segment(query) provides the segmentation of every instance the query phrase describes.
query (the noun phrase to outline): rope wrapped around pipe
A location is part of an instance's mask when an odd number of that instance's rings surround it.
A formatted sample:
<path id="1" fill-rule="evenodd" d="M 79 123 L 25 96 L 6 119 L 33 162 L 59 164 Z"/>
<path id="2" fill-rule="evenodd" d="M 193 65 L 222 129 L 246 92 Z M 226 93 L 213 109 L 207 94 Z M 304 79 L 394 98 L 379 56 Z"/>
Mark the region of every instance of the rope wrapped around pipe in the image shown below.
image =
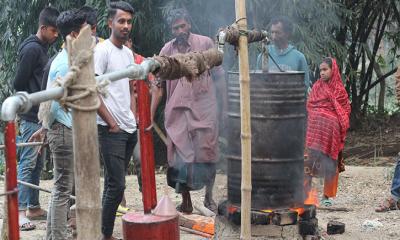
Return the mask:
<path id="1" fill-rule="evenodd" d="M 225 28 L 219 30 L 219 32 L 223 31 L 226 33 L 226 37 L 225 41 L 229 43 L 234 46 L 238 46 L 239 36 L 244 35 L 248 37 L 248 43 L 258 42 L 263 40 L 266 39 L 267 35 L 265 31 L 254 30 L 240 31 L 236 23 L 231 25 Z"/>
<path id="2" fill-rule="evenodd" d="M 209 50 L 198 52 L 192 52 L 184 54 L 176 54 L 172 56 L 155 56 L 154 59 L 160 63 L 160 67 L 155 73 L 158 77 L 164 80 L 170 80 L 177 79 L 182 77 L 186 77 L 190 81 L 202 74 L 204 72 L 214 67 L 222 64 L 223 58 L 223 54 L 216 49 L 209 49 Z"/>

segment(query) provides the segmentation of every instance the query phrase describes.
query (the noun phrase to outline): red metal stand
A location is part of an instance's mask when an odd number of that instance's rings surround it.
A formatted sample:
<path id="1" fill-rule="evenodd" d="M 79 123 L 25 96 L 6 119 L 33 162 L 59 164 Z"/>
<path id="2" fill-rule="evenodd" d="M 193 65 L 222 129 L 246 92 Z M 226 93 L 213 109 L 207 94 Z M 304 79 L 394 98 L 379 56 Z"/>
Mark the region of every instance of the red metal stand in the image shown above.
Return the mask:
<path id="1" fill-rule="evenodd" d="M 178 215 L 176 216 L 164 217 L 166 216 L 156 216 L 152 214 L 134 213 L 129 213 L 122 216 L 123 234 L 123 239 L 128 240 L 134 239 L 147 240 L 179 240 L 179 234 Z"/>
<path id="2" fill-rule="evenodd" d="M 137 80 L 137 88 L 138 100 L 140 141 L 142 176 L 142 189 L 144 212 L 128 213 L 122 216 L 123 236 L 125 240 L 135 239 L 146 240 L 179 240 L 180 236 L 178 220 L 179 219 L 178 215 L 172 216 L 158 216 L 151 213 L 151 210 L 157 205 L 155 179 L 155 172 L 153 136 L 151 131 L 146 131 L 146 128 L 151 125 L 149 88 L 146 82 Z"/>
<path id="3" fill-rule="evenodd" d="M 142 181 L 142 190 L 144 209 L 144 213 L 150 213 L 153 208 L 157 205 L 156 189 L 155 182 L 155 174 L 154 151 L 153 138 L 152 131 L 146 131 L 145 129 L 151 125 L 150 100 L 149 92 L 149 88 L 146 82 L 142 81 L 137 81 L 138 106 L 140 139 L 140 146 Z"/>
<path id="4" fill-rule="evenodd" d="M 16 163 L 17 165 L 16 144 L 16 137 L 15 122 L 11 121 L 7 123 L 5 129 L 5 145 L 6 167 L 6 191 L 10 193 L 7 195 L 8 205 L 8 239 L 13 240 L 19 240 L 19 226 L 18 199 L 17 176 Z"/>

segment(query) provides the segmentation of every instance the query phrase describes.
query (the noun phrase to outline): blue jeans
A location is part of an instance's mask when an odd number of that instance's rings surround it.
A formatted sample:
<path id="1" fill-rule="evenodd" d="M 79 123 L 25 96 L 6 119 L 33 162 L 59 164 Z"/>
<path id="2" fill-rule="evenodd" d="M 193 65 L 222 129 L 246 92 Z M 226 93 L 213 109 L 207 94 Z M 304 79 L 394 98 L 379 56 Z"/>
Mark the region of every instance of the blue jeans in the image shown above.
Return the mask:
<path id="1" fill-rule="evenodd" d="M 109 132 L 109 127 L 98 125 L 98 129 L 100 150 L 100 155 L 104 165 L 104 189 L 102 199 L 102 234 L 106 237 L 112 236 L 114 225 L 116 212 L 122 200 L 125 188 L 125 176 L 127 167 L 132 156 L 133 150 L 137 142 L 137 132 L 131 134 L 124 131 L 113 133 Z"/>
<path id="2" fill-rule="evenodd" d="M 18 180 L 24 181 L 32 184 L 39 185 L 41 171 L 43 167 L 42 157 L 38 155 L 38 151 L 39 145 L 34 147 L 24 147 L 20 149 L 20 157 L 18 165 Z M 40 208 L 39 197 L 39 191 L 20 184 L 18 184 L 18 191 L 19 210 L 34 209 Z M 20 131 L 22 142 L 28 142 L 29 138 L 41 127 L 39 124 L 25 120 L 21 120 L 20 125 Z"/>
<path id="3" fill-rule="evenodd" d="M 72 130 L 60 123 L 55 122 L 47 134 L 51 152 L 54 163 L 54 185 L 52 192 L 47 218 L 47 227 L 46 238 L 47 240 L 68 239 L 67 226 L 67 215 L 69 208 L 70 194 L 71 194 L 74 182 L 74 162 L 73 153 Z"/>
<path id="4" fill-rule="evenodd" d="M 395 170 L 392 182 L 391 193 L 393 199 L 397 201 L 400 200 L 400 155 L 397 160 L 397 164 L 395 168 Z"/>

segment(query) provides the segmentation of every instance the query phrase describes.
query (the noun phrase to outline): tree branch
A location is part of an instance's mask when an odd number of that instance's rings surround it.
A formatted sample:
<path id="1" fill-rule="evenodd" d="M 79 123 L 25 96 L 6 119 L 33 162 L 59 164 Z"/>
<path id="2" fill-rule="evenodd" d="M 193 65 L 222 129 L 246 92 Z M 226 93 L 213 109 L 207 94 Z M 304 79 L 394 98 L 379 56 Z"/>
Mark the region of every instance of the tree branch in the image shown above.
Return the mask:
<path id="1" fill-rule="evenodd" d="M 379 78 L 375 81 L 367 88 L 363 91 L 362 90 L 361 96 L 362 96 L 367 93 L 367 92 L 373 88 L 382 81 L 383 81 L 387 78 L 392 75 L 397 71 L 397 67 L 392 70 L 388 72 Z"/>

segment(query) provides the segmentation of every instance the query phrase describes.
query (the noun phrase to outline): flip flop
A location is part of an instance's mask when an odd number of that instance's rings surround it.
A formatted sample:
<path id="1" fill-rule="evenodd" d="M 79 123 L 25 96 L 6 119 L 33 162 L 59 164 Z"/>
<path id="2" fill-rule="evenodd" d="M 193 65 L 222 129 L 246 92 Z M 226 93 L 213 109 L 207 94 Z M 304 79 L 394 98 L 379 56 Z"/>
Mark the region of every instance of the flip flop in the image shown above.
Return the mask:
<path id="1" fill-rule="evenodd" d="M 27 231 L 34 230 L 36 227 L 36 225 L 31 222 L 28 218 L 24 217 L 19 217 L 19 223 L 20 231 Z"/>
<path id="2" fill-rule="evenodd" d="M 130 209 L 126 207 L 124 207 L 120 205 L 119 205 L 118 209 L 116 213 L 116 216 L 119 217 L 123 215 L 123 214 L 128 212 Z"/>
<path id="3" fill-rule="evenodd" d="M 322 205 L 326 207 L 331 207 L 333 204 L 332 200 L 328 199 L 324 199 L 322 200 L 321 201 L 321 205 Z"/>

